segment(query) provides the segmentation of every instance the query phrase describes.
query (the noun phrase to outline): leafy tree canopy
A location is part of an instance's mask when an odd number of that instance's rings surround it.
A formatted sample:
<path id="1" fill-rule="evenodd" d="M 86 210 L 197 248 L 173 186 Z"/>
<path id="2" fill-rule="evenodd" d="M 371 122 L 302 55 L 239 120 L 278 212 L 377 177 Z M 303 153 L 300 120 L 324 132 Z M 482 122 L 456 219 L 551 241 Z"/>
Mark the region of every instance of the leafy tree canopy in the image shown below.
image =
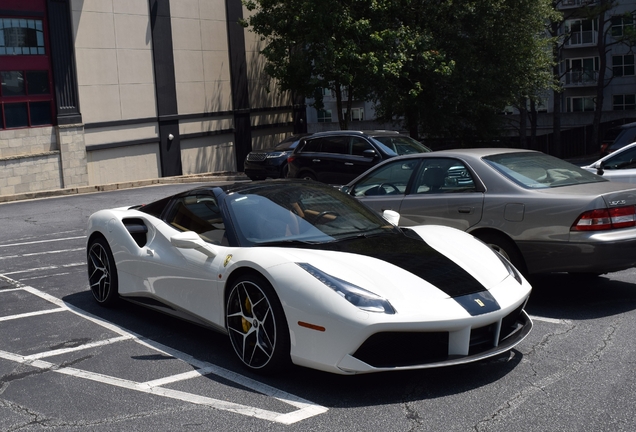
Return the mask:
<path id="1" fill-rule="evenodd" d="M 548 86 L 552 78 L 549 69 L 551 60 L 550 41 L 545 35 L 545 24 L 555 16 L 550 0 L 321 0 L 243 0 L 251 14 L 243 23 L 261 37 L 266 45 L 262 52 L 266 59 L 266 72 L 279 81 L 281 90 L 290 90 L 313 98 L 316 88 L 331 88 L 341 103 L 340 89 L 346 89 L 351 98 L 376 101 L 376 114 L 383 120 L 401 120 L 414 131 L 435 136 L 456 135 L 458 130 L 466 129 L 473 135 L 485 136 L 497 126 L 498 115 L 505 106 Z M 322 108 L 322 98 L 319 92 L 314 104 L 316 108 Z"/>

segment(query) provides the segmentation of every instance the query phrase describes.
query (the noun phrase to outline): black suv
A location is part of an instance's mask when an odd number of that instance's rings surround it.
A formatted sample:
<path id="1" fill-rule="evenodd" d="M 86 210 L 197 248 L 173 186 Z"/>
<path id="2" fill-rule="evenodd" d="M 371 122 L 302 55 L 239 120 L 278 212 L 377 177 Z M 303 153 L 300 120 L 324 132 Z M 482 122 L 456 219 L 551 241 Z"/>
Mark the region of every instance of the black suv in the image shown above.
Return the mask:
<path id="1" fill-rule="evenodd" d="M 275 178 L 283 178 L 287 177 L 288 168 L 287 163 L 287 159 L 297 145 L 300 139 L 311 134 L 298 134 L 289 137 L 282 141 L 273 148 L 249 152 L 244 162 L 244 172 L 251 180 L 260 180 L 268 177 Z"/>
<path id="2" fill-rule="evenodd" d="M 404 154 L 430 152 L 429 148 L 408 136 L 392 131 L 354 131 L 346 130 L 315 133 L 302 139 L 288 159 L 289 171 L 287 177 L 318 180 L 325 183 L 341 185 L 347 183 L 378 163 L 389 158 Z"/>

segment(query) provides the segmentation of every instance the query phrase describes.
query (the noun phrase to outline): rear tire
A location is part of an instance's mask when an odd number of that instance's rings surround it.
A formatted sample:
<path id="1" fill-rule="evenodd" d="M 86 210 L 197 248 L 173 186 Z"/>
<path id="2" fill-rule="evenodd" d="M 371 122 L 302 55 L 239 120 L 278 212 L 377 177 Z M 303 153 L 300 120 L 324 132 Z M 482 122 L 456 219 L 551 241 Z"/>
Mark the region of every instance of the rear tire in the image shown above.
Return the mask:
<path id="1" fill-rule="evenodd" d="M 304 172 L 298 177 L 304 180 L 311 180 L 316 181 L 316 176 L 309 172 Z"/>
<path id="2" fill-rule="evenodd" d="M 87 249 L 88 275 L 90 289 L 97 303 L 103 306 L 111 306 L 115 304 L 118 299 L 118 276 L 114 258 L 108 243 L 104 237 L 97 237 L 90 242 Z"/>
<path id="3" fill-rule="evenodd" d="M 523 257 L 514 241 L 503 235 L 494 233 L 487 232 L 485 233 L 477 233 L 475 236 L 494 250 L 499 253 L 511 262 L 515 268 L 516 268 L 523 274 L 527 276 L 527 268 Z"/>

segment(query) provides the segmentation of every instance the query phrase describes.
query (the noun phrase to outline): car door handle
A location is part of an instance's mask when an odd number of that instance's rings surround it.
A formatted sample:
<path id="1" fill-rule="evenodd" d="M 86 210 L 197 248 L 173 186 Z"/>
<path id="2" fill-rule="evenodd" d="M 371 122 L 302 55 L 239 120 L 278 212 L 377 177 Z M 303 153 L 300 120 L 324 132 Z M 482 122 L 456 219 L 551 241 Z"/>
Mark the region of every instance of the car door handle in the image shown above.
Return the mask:
<path id="1" fill-rule="evenodd" d="M 319 159 L 312 159 L 312 162 L 317 162 L 315 163 L 320 162 L 322 161 Z"/>
<path id="2" fill-rule="evenodd" d="M 147 248 L 146 251 L 147 255 L 150 256 L 154 256 L 154 251 L 151 249 Z"/>
<path id="3" fill-rule="evenodd" d="M 353 166 L 354 164 L 349 162 L 345 162 L 345 165 L 349 166 Z"/>
<path id="4" fill-rule="evenodd" d="M 474 209 L 473 207 L 458 207 L 458 212 L 464 214 L 472 214 Z"/>

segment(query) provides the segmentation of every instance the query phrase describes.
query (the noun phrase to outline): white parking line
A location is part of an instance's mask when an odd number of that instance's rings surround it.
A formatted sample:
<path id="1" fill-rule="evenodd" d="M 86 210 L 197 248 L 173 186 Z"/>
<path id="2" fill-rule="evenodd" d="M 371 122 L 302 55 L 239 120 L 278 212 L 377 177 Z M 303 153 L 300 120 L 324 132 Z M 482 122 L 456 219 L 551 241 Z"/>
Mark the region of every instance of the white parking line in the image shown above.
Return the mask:
<path id="1" fill-rule="evenodd" d="M 48 309 L 39 311 L 20 314 L 8 316 L 0 317 L 0 322 L 13 320 L 16 319 L 22 319 L 22 318 L 35 316 L 53 313 L 60 312 L 68 310 L 64 308 L 56 308 L 54 309 Z M 0 293 L 5 292 L 3 289 Z"/>
<path id="2" fill-rule="evenodd" d="M 38 240 L 26 242 L 14 243 L 10 244 L 0 245 L 0 248 L 18 246 L 35 244 L 44 243 L 64 241 L 80 239 L 83 239 L 87 237 L 85 236 L 76 236 L 72 237 L 69 237 L 53 239 L 43 240 Z"/>
<path id="3" fill-rule="evenodd" d="M 59 266 L 49 266 L 29 269 L 10 272 L 3 273 L 4 276 L 11 275 L 26 273 L 47 270 L 54 270 L 62 268 L 66 268 L 80 266 L 85 266 L 87 262 L 79 262 L 77 263 L 72 263 Z"/>
<path id="4" fill-rule="evenodd" d="M 59 299 L 34 288 L 0 275 L 0 279 L 5 279 L 16 287 L 48 301 L 59 307 L 55 309 L 41 311 L 41 313 L 50 313 L 50 311 L 69 311 L 120 335 L 116 337 L 75 347 L 54 350 L 23 356 L 0 350 L 0 358 L 63 374 L 132 390 L 161 396 L 249 416 L 283 424 L 291 424 L 327 412 L 327 408 L 281 390 L 210 363 L 198 360 L 187 354 L 136 334 L 77 308 Z M 78 369 L 62 367 L 39 359 L 61 354 L 119 342 L 125 340 L 131 340 L 157 351 L 188 363 L 197 369 L 195 370 L 141 383 Z M 297 408 L 297 410 L 287 413 L 276 412 L 165 388 L 161 386 L 209 374 L 213 374 Z M 22 314 L 4 318 L 28 317 L 34 314 Z M 16 289 L 0 290 L 1 294 Z"/>
<path id="5" fill-rule="evenodd" d="M 564 320 L 535 316 L 530 314 L 530 318 L 534 321 L 539 321 L 551 323 L 556 324 L 565 324 L 568 322 Z"/>
<path id="6" fill-rule="evenodd" d="M 30 253 L 16 255 L 6 256 L 0 257 L 0 260 L 5 259 L 16 258 L 29 257 L 41 255 L 53 254 L 70 252 L 81 251 L 85 250 L 84 246 L 79 248 L 75 248 L 58 250 L 53 250 Z"/>

